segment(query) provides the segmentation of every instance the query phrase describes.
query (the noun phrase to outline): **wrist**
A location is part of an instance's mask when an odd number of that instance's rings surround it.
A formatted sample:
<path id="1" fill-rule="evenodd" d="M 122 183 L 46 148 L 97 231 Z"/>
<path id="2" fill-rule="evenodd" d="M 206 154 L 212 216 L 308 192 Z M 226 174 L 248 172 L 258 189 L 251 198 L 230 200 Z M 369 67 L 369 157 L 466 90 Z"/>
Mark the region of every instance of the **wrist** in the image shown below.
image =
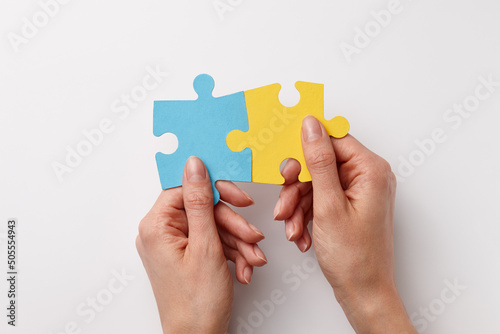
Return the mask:
<path id="1" fill-rule="evenodd" d="M 200 319 L 196 319 L 190 320 L 184 319 L 181 321 L 173 321 L 162 323 L 163 334 L 192 334 L 196 333 L 213 334 L 226 334 L 228 330 L 228 325 L 225 325 L 218 323 L 212 321 L 208 322 L 201 321 Z"/>
<path id="2" fill-rule="evenodd" d="M 336 297 L 343 310 L 356 333 L 416 333 L 416 332 L 408 316 L 404 305 L 400 297 L 395 284 L 389 284 L 366 290 L 356 290 L 335 292 Z"/>
<path id="3" fill-rule="evenodd" d="M 216 326 L 194 326 L 171 325 L 163 327 L 163 334 L 193 334 L 197 333 L 212 334 L 226 334 L 228 329 L 221 329 Z"/>

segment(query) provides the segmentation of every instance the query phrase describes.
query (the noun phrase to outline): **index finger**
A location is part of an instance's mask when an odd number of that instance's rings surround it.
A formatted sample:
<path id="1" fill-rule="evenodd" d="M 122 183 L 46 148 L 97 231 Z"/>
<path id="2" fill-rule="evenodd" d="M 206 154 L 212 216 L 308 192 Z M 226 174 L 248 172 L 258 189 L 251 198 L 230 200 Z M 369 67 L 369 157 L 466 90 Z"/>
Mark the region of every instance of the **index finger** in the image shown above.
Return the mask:
<path id="1" fill-rule="evenodd" d="M 297 181 L 298 181 L 298 175 L 299 175 L 301 171 L 301 167 L 300 163 L 296 160 L 292 158 L 291 158 L 287 160 L 285 165 L 281 173 L 285 180 L 284 185 L 292 184 L 293 183 Z"/>
<path id="2" fill-rule="evenodd" d="M 341 164 L 349 161 L 355 158 L 359 157 L 363 157 L 374 156 L 375 154 L 358 141 L 356 138 L 349 134 L 342 138 L 336 138 L 330 137 L 331 141 L 334 148 L 337 163 Z"/>
<path id="3" fill-rule="evenodd" d="M 162 191 L 150 211 L 153 212 L 165 212 L 166 210 L 173 209 L 180 210 L 184 209 L 183 198 L 183 192 L 182 187 L 175 187 L 177 188 L 166 189 Z"/>

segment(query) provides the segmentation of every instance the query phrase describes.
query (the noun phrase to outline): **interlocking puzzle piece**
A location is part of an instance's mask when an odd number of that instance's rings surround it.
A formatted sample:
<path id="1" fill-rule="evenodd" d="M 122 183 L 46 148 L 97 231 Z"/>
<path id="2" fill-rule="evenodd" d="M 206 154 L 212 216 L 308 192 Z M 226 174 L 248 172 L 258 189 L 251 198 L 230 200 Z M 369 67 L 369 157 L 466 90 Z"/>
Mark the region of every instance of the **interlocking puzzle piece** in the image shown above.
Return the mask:
<path id="1" fill-rule="evenodd" d="M 205 74 L 201 74 L 195 78 L 193 86 L 198 96 L 197 100 L 187 101 L 155 101 L 153 115 L 153 134 L 158 137 L 166 133 L 172 133 L 178 137 L 178 149 L 172 154 L 156 153 L 156 160 L 162 188 L 167 189 L 182 185 L 183 168 L 188 158 L 193 155 L 198 157 L 205 163 L 211 179 L 214 196 L 214 204 L 218 202 L 220 196 L 215 186 L 216 180 L 225 180 L 251 182 L 251 150 L 247 149 L 237 153 L 228 149 L 226 142 L 226 138 L 229 132 L 236 129 L 248 132 L 248 119 L 244 93 L 240 92 L 222 97 L 213 97 L 212 92 L 215 85 L 213 78 Z"/>
<path id="2" fill-rule="evenodd" d="M 249 132 L 237 130 L 230 132 L 227 138 L 228 147 L 232 150 L 237 152 L 249 147 L 252 151 L 252 182 L 275 184 L 283 184 L 284 180 L 279 169 L 281 162 L 288 158 L 294 158 L 300 163 L 302 168 L 298 178 L 302 182 L 311 181 L 311 177 L 306 165 L 302 150 L 301 137 L 301 127 L 303 118 L 307 115 L 313 115 L 323 124 L 330 135 L 337 138 L 345 137 L 349 130 L 349 123 L 344 117 L 338 116 L 328 121 L 324 119 L 324 85 L 298 81 L 295 86 L 302 96 L 299 102 L 295 107 L 284 107 L 279 100 L 280 84 L 274 84 L 246 91 L 245 96 L 249 120 Z"/>

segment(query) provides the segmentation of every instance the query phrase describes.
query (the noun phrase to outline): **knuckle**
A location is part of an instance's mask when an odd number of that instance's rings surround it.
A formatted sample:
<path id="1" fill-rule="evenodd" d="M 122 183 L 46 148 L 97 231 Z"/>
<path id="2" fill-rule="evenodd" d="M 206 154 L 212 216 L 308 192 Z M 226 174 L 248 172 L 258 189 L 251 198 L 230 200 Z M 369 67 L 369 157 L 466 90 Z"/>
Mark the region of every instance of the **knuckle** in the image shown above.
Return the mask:
<path id="1" fill-rule="evenodd" d="M 184 202 L 185 200 L 185 205 L 192 209 L 200 209 L 205 208 L 211 205 L 212 205 L 213 201 L 209 195 L 201 191 L 195 191 L 188 194 L 187 193 Z"/>
<path id="2" fill-rule="evenodd" d="M 396 182 L 396 177 L 392 170 L 391 166 L 384 158 L 376 157 L 372 163 L 371 174 L 372 180 L 377 186 L 382 187 L 395 188 Z"/>
<path id="3" fill-rule="evenodd" d="M 381 158 L 378 163 L 379 165 L 378 167 L 382 173 L 388 174 L 392 172 L 392 170 L 391 166 L 386 160 Z"/>
<path id="4" fill-rule="evenodd" d="M 327 168 L 336 163 L 335 153 L 333 151 L 323 150 L 317 150 L 310 153 L 308 159 L 308 163 L 310 168 L 317 170 L 322 170 Z"/>
<path id="5" fill-rule="evenodd" d="M 135 243 L 136 249 L 140 255 L 141 254 L 143 253 L 143 248 L 142 241 L 140 236 L 139 234 L 136 238 Z"/>
<path id="6" fill-rule="evenodd" d="M 389 177 L 391 189 L 394 191 L 396 190 L 397 186 L 397 179 L 395 173 L 391 170 L 389 173 Z"/>
<path id="7" fill-rule="evenodd" d="M 140 221 L 138 229 L 138 238 L 140 238 L 144 240 L 149 233 L 149 228 L 150 230 L 149 224 L 147 218 L 145 218 Z"/>
<path id="8" fill-rule="evenodd" d="M 158 228 L 161 223 L 161 217 L 156 215 L 153 217 L 146 217 L 142 219 L 139 225 L 139 231 L 138 238 L 144 245 L 148 245 L 155 242 L 160 234 Z"/>

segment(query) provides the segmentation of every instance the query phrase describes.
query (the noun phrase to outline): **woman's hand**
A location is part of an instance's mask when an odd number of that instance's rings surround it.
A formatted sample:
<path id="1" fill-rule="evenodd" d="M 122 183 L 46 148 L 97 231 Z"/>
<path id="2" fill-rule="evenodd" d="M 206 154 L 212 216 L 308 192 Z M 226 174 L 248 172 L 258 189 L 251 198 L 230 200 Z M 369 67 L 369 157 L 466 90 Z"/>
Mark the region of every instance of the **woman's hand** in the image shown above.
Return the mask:
<path id="1" fill-rule="evenodd" d="M 183 187 L 163 191 L 151 210 L 141 222 L 136 242 L 137 248 L 149 277 L 157 303 L 164 333 L 226 333 L 231 315 L 233 299 L 233 282 L 227 263 L 228 258 L 236 263 L 236 276 L 240 282 L 250 283 L 253 266 L 260 266 L 266 263 L 265 256 L 255 243 L 264 238 L 263 234 L 222 202 L 213 207 L 213 196 L 208 172 L 200 159 L 191 156 L 186 164 L 183 179 Z M 237 206 L 247 206 L 253 203 L 252 199 L 230 182 L 221 183 L 217 182 L 217 186 L 223 200 Z"/>
<path id="2" fill-rule="evenodd" d="M 313 216 L 312 238 L 319 264 L 352 326 L 359 333 L 416 333 L 407 315 L 406 311 L 397 291 L 394 276 L 393 233 L 393 218 L 396 184 L 396 179 L 387 162 L 366 148 L 350 135 L 342 139 L 330 138 L 323 125 L 310 115 L 303 120 L 302 133 L 302 143 L 305 159 L 312 178 L 312 183 L 300 183 L 297 179 L 301 167 L 294 159 L 287 163 L 282 173 L 286 181 L 275 209 L 275 219 L 284 220 L 287 238 L 295 242 L 301 251 L 306 251 L 311 246 L 311 238 L 307 229 L 308 223 Z"/>

